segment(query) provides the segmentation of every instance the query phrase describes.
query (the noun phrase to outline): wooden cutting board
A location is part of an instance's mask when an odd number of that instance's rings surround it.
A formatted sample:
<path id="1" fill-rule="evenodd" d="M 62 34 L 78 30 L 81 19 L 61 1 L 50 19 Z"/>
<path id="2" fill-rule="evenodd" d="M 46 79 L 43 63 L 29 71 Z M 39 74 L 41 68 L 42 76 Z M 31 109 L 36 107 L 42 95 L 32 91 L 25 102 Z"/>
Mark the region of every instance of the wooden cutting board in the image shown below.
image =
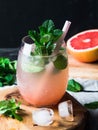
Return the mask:
<path id="1" fill-rule="evenodd" d="M 63 101 L 67 100 L 71 100 L 73 104 L 74 116 L 74 121 L 69 122 L 64 119 L 61 119 L 58 115 L 58 111 L 57 106 L 51 108 L 54 110 L 54 122 L 49 126 L 43 127 L 37 126 L 33 123 L 32 118 L 32 111 L 37 108 L 35 108 L 29 104 L 24 101 L 19 93 L 18 89 L 16 88 L 18 87 L 9 87 L 11 88 L 7 87 L 9 88 L 0 89 L 0 100 L 7 99 L 9 99 L 13 97 L 14 98 L 18 101 L 21 101 L 22 105 L 21 106 L 22 109 L 24 110 L 22 114 L 23 118 L 23 121 L 19 121 L 15 119 L 10 118 L 8 117 L 0 116 L 0 130 L 83 130 L 85 126 L 87 118 L 88 113 L 85 108 L 81 105 L 71 96 L 67 93 L 66 92 L 63 98 L 62 98 L 60 102 Z"/>
<path id="2" fill-rule="evenodd" d="M 81 78 L 90 79 L 94 79 L 98 80 L 98 61 L 93 63 L 84 63 L 80 62 L 72 57 L 71 55 L 68 55 L 69 63 L 69 77 L 76 78 Z"/>

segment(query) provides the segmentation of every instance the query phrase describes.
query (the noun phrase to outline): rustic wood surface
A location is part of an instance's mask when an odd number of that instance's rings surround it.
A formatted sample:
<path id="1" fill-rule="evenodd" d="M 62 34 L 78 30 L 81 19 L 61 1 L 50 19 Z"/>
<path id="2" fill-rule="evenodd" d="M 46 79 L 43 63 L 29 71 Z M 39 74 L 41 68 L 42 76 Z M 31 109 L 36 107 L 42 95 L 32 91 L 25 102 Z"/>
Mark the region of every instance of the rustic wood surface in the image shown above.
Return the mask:
<path id="1" fill-rule="evenodd" d="M 34 129 L 39 130 L 70 130 L 68 129 L 73 130 L 84 130 L 85 124 L 86 124 L 87 114 L 88 113 L 85 108 L 78 103 L 74 98 L 67 93 L 64 96 L 60 102 L 63 101 L 67 100 L 71 100 L 73 104 L 74 114 L 74 121 L 70 122 L 66 121 L 65 119 L 61 119 L 58 115 L 58 111 L 57 106 L 51 108 L 54 110 L 54 121 L 50 126 L 44 127 L 37 126 L 33 123 L 32 118 L 32 111 L 37 108 L 32 107 L 30 104 L 29 104 L 24 101 L 19 93 L 18 89 L 16 88 L 18 87 L 11 87 L 12 88 L 8 89 L 10 88 L 6 89 L 1 90 L 0 88 L 0 100 L 12 98 L 12 97 L 16 99 L 17 101 L 21 101 L 22 104 L 21 107 L 24 111 L 25 110 L 22 114 L 23 118 L 23 121 L 19 121 L 15 119 L 10 118 L 8 117 L 0 116 L 0 130 L 36 130 Z"/>
<path id="2" fill-rule="evenodd" d="M 94 79 L 98 80 L 98 61 L 93 63 L 84 63 L 80 62 L 72 57 L 71 55 L 68 55 L 69 61 L 69 77 L 76 78 L 81 78 L 90 79 Z"/>

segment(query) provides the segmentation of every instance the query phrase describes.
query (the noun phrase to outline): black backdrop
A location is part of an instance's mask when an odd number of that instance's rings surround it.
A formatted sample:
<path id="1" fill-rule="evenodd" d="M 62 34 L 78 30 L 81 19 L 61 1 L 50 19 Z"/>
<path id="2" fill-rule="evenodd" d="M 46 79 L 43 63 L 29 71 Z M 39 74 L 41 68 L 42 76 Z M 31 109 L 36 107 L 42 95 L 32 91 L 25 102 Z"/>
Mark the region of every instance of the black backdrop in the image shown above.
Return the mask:
<path id="1" fill-rule="evenodd" d="M 69 20 L 72 22 L 70 30 L 68 33 L 66 40 L 73 35 L 81 31 L 88 29 L 94 28 L 98 28 L 98 17 L 97 8 L 98 4 L 97 0 L 0 0 L 0 48 L 4 48 L 5 47 L 10 48 L 15 47 L 19 47 L 21 43 L 21 38 L 26 35 L 27 35 L 29 29 L 36 29 L 44 20 L 48 19 L 52 19 L 54 22 L 57 28 L 62 28 L 65 21 L 65 20 Z"/>

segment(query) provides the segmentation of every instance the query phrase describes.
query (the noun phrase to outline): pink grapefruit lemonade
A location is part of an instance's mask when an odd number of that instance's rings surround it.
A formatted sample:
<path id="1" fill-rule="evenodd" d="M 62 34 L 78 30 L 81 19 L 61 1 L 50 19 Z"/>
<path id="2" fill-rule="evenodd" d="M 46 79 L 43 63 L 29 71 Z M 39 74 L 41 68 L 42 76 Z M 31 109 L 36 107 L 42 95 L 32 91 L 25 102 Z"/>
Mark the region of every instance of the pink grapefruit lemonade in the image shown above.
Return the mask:
<path id="1" fill-rule="evenodd" d="M 37 65 L 37 60 L 41 58 L 45 58 L 43 59 L 47 61 L 47 58 L 49 58 L 49 57 L 40 57 L 34 56 L 36 57 L 28 56 L 24 55 L 22 50 L 20 50 L 18 58 L 17 75 L 17 79 L 18 87 L 20 91 L 21 94 L 26 101 L 31 104 L 35 106 L 44 106 L 53 105 L 55 104 L 61 99 L 65 92 L 67 86 L 68 74 L 68 66 L 66 66 L 66 68 L 62 70 L 57 70 L 54 66 L 53 62 L 51 60 L 54 60 L 57 56 L 58 55 L 50 57 L 50 61 L 49 62 L 49 63 L 44 66 L 41 65 L 41 62 L 39 66 Z M 34 65 L 35 63 L 32 62 L 35 62 L 36 62 L 36 65 L 35 67 Z M 67 59 L 66 52 L 65 54 L 65 55 Z M 34 57 L 34 61 L 33 60 Z"/>
<path id="2" fill-rule="evenodd" d="M 59 29 L 54 30 L 54 25 L 52 21 L 50 19 L 49 21 L 45 21 L 40 28 L 40 32 L 39 36 L 38 33 L 34 31 L 30 31 L 28 36 L 24 37 L 22 40 L 23 45 L 20 50 L 18 55 L 17 70 L 17 83 L 20 93 L 26 101 L 36 107 L 48 106 L 57 104 L 63 96 L 65 93 L 67 87 L 68 75 L 68 59 L 66 51 L 66 48 L 62 47 L 60 47 L 59 51 L 55 53 L 52 52 L 56 49 L 56 44 L 57 38 L 58 38 L 62 35 L 62 31 L 58 30 Z M 46 33 L 47 31 L 47 35 Z"/>

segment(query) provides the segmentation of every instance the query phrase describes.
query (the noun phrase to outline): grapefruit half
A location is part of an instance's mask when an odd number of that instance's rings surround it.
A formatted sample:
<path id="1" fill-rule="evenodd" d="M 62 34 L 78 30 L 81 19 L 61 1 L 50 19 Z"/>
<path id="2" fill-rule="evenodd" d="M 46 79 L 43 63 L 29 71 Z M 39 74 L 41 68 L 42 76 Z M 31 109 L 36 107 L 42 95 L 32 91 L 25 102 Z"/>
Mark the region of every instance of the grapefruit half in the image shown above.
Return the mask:
<path id="1" fill-rule="evenodd" d="M 68 39 L 67 43 L 67 47 L 68 51 L 73 57 L 82 62 L 93 62 L 98 60 L 98 29 L 93 29 L 91 30 L 87 30 L 79 33 L 75 35 Z"/>

